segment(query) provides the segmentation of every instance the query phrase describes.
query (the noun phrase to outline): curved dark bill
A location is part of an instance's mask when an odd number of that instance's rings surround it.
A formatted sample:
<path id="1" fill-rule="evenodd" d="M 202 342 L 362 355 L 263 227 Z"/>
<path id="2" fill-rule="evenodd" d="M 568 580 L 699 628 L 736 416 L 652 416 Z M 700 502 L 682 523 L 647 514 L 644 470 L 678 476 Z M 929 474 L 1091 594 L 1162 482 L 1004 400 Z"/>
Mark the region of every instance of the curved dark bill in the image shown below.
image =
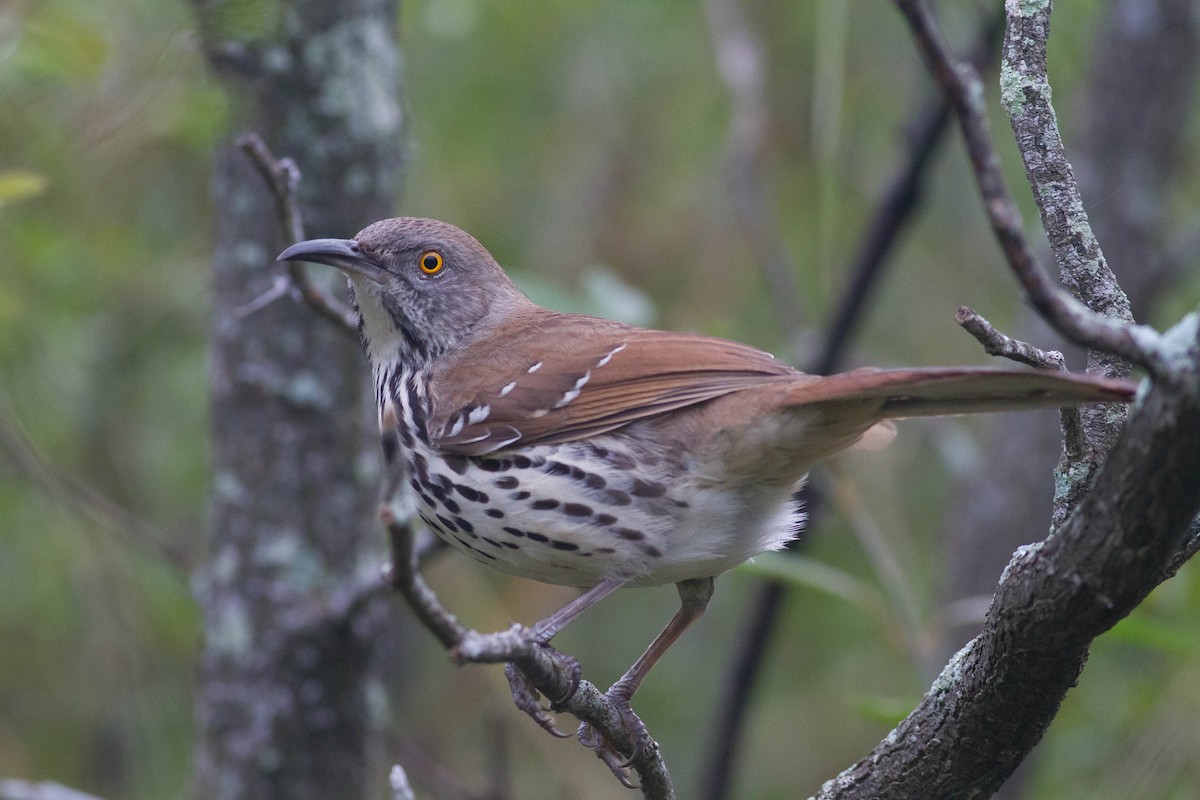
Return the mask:
<path id="1" fill-rule="evenodd" d="M 377 264 L 362 254 L 357 241 L 340 239 L 314 239 L 297 243 L 287 248 L 277 257 L 277 261 L 304 261 L 332 266 L 344 271 L 355 273 L 376 281 L 381 280 L 385 271 Z"/>

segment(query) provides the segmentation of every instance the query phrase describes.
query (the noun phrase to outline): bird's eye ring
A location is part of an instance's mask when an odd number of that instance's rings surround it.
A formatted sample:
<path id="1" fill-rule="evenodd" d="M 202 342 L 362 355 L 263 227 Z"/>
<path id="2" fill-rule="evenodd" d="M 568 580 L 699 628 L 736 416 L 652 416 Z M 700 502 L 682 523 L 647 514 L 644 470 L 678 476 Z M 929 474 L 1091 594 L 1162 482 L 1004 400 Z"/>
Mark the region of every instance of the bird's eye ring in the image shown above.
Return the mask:
<path id="1" fill-rule="evenodd" d="M 421 256 L 418 263 L 421 270 L 425 275 L 434 275 L 438 273 L 443 269 L 444 263 L 443 256 L 438 252 L 434 250 L 427 250 Z"/>

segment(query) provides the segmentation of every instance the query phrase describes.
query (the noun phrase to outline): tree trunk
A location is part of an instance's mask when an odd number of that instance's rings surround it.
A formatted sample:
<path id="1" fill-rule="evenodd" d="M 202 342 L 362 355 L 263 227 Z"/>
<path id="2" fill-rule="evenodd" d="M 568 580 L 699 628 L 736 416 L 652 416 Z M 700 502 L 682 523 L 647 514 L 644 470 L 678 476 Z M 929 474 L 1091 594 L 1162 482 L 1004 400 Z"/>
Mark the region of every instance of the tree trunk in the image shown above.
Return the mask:
<path id="1" fill-rule="evenodd" d="M 363 468 L 365 447 L 366 369 L 352 336 L 287 297 L 247 313 L 243 308 L 269 290 L 281 271 L 272 261 L 286 241 L 270 193 L 247 157 L 229 142 L 216 158 L 212 191 L 216 212 L 211 360 L 212 412 L 212 536 L 207 563 L 196 577 L 196 593 L 204 615 L 205 641 L 197 688 L 196 796 L 205 800 L 236 798 L 357 798 L 387 779 L 369 772 L 369 712 L 363 684 L 379 614 L 339 615 L 335 600 L 383 561 L 369 553 L 381 536 L 371 517 L 379 480 Z M 403 124 L 395 0 L 290 0 L 261 4 L 278 16 L 266 24 L 237 4 L 195 0 L 203 46 L 233 103 L 234 131 L 257 131 L 277 154 L 295 159 L 301 171 L 300 201 L 310 236 L 351 236 L 363 223 L 387 216 L 398 186 Z"/>

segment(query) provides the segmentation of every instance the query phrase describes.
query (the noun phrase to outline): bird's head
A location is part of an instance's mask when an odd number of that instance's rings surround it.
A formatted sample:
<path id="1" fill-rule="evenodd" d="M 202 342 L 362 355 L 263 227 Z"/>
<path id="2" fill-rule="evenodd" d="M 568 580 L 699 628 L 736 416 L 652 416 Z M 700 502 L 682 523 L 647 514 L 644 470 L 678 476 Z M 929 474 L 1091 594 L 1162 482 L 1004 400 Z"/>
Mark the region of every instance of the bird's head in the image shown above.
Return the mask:
<path id="1" fill-rule="evenodd" d="M 484 247 L 470 235 L 449 224 L 431 219 L 405 217 L 382 220 L 366 227 L 352 239 L 317 239 L 300 242 L 282 251 L 277 260 L 307 261 L 335 266 L 349 277 L 360 318 L 364 345 L 373 363 L 386 363 L 400 358 L 423 361 L 459 346 L 481 323 L 500 318 L 529 303 Z"/>

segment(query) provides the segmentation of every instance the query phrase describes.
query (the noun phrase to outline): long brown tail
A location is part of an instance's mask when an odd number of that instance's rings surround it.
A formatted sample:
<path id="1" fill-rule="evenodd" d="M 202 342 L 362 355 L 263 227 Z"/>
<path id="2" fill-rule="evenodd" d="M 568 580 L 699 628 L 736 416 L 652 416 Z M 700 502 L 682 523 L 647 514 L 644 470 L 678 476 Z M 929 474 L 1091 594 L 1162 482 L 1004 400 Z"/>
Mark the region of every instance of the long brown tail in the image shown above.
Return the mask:
<path id="1" fill-rule="evenodd" d="M 878 411 L 880 419 L 943 415 L 1049 407 L 1067 407 L 1092 402 L 1130 402 L 1136 394 L 1137 383 L 1066 373 L 1029 370 L 1024 371 L 963 367 L 933 367 L 908 369 L 861 369 L 799 384 L 790 393 L 789 400 L 798 405 L 819 405 L 829 402 L 840 403 L 876 399 L 880 401 Z"/>

